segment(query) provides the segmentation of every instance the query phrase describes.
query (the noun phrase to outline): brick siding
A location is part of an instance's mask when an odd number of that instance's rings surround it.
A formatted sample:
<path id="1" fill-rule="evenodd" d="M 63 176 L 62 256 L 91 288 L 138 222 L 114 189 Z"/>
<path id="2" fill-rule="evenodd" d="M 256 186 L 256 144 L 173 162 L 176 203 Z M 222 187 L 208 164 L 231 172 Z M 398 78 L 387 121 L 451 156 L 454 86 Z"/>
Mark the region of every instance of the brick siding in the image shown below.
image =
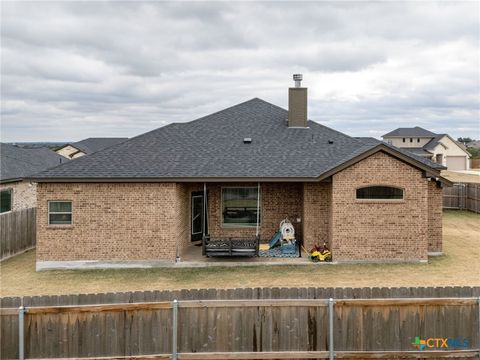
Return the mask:
<path id="1" fill-rule="evenodd" d="M 333 176 L 332 191 L 332 248 L 334 261 L 410 261 L 427 260 L 427 235 L 428 229 L 427 216 L 428 212 L 427 205 L 428 200 L 427 179 L 422 176 L 422 172 L 403 162 L 385 153 L 379 152 L 347 168 Z M 368 185 L 384 185 L 400 187 L 404 189 L 404 201 L 356 201 L 356 188 Z"/>
<path id="2" fill-rule="evenodd" d="M 437 185 L 435 181 L 429 181 L 428 184 L 428 252 L 435 253 L 442 253 L 442 217 L 443 197 L 443 193 L 442 188 Z"/>
<path id="3" fill-rule="evenodd" d="M 31 184 L 27 181 L 19 181 L 10 183 L 0 184 L 0 190 L 8 189 L 12 189 L 13 193 L 12 195 L 13 197 L 12 211 L 36 207 L 36 184 Z"/>
<path id="4" fill-rule="evenodd" d="M 331 231 L 330 227 L 331 217 L 331 195 L 332 183 L 304 183 L 303 190 L 303 232 L 304 244 L 307 251 L 310 251 L 314 245 L 322 245 L 325 241 L 330 247 L 330 237 Z"/>
<path id="5" fill-rule="evenodd" d="M 175 259 L 181 221 L 179 216 L 184 210 L 179 199 L 181 191 L 174 183 L 119 183 L 103 184 L 87 183 L 60 184 L 50 183 L 40 183 L 38 187 L 37 226 L 37 260 L 44 261 L 88 260 L 138 260 Z M 69 226 L 48 225 L 48 215 L 47 208 L 48 200 L 69 200 L 73 202 L 73 225 Z"/>

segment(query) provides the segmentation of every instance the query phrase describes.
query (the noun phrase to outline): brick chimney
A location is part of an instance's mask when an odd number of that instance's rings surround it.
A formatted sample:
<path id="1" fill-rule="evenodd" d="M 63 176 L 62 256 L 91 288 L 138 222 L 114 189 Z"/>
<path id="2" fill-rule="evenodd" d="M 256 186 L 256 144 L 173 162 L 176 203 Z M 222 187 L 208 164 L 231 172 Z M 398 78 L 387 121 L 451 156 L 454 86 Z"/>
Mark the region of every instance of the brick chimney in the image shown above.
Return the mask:
<path id="1" fill-rule="evenodd" d="M 301 82 L 303 78 L 302 74 L 294 74 L 293 79 L 295 82 L 295 87 L 289 88 L 288 105 L 288 127 L 307 128 L 307 88 L 301 87 Z"/>

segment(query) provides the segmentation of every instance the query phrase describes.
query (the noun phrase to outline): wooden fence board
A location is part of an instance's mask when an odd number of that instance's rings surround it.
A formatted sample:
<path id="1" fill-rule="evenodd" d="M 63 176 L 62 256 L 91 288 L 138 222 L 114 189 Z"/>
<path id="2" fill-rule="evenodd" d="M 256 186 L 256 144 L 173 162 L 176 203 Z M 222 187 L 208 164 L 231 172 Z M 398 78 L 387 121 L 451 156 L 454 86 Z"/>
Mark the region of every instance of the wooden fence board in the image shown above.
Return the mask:
<path id="1" fill-rule="evenodd" d="M 28 209 L 19 210 L 1 214 L 0 215 L 0 260 L 5 259 L 35 246 L 36 238 L 36 230 L 35 226 L 36 208 L 30 208 Z"/>
<path id="2" fill-rule="evenodd" d="M 15 358 L 18 354 L 18 317 L 15 310 L 22 302 L 28 308 L 25 316 L 27 355 L 40 358 L 59 356 L 136 356 L 142 354 L 166 354 L 171 352 L 172 318 L 171 299 L 179 298 L 179 337 L 178 350 L 183 353 L 217 352 L 314 351 L 327 351 L 328 313 L 325 300 L 335 295 L 335 349 L 345 351 L 405 351 L 410 350 L 413 337 L 450 336 L 464 336 L 470 338 L 472 348 L 480 347 L 478 336 L 480 324 L 478 305 L 479 287 L 440 287 L 436 288 L 317 288 L 231 289 L 221 290 L 211 289 L 71 295 L 65 296 L 40 296 L 20 298 L 2 298 L 0 312 L 1 358 Z M 271 299 L 270 304 L 262 303 L 261 299 Z M 384 301 L 370 298 L 384 296 Z M 54 306 L 53 309 L 41 309 L 45 306 Z M 248 298 L 254 301 L 247 306 Z"/>
<path id="3" fill-rule="evenodd" d="M 443 190 L 443 207 L 447 209 L 463 209 L 475 212 L 480 214 L 480 184 L 474 183 L 455 183 L 450 187 L 445 187 Z"/>

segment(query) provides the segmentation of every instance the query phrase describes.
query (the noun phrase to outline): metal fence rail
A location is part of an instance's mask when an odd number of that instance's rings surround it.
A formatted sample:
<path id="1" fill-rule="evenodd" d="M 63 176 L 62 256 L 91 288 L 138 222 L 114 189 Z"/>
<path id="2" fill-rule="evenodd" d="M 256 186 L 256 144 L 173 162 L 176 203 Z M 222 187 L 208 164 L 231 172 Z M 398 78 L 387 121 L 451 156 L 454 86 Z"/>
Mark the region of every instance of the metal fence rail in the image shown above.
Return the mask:
<path id="1" fill-rule="evenodd" d="M 90 358 L 76 354 L 59 354 L 52 356 L 51 349 L 58 352 L 55 342 L 62 343 L 69 339 L 74 343 L 75 335 L 85 347 L 88 336 L 96 337 L 101 333 L 105 338 L 110 331 L 129 331 L 130 342 L 145 336 L 155 343 L 155 332 L 148 333 L 148 328 L 139 329 L 133 334 L 132 329 L 136 329 L 135 317 L 139 318 L 141 325 L 145 327 L 148 319 L 159 320 L 157 311 L 167 315 L 162 326 L 171 329 L 170 335 L 161 346 L 165 351 L 158 353 L 141 352 L 140 346 L 133 350 L 139 354 L 104 354 L 94 357 L 104 359 L 137 359 L 141 358 L 172 359 L 303 359 L 382 358 L 392 357 L 411 358 L 434 358 L 454 357 L 471 358 L 480 356 L 480 297 L 464 297 L 460 298 L 387 298 L 365 299 L 252 299 L 218 300 L 182 300 L 136 303 L 48 306 L 38 306 L 0 309 L 0 316 L 18 316 L 18 358 L 24 360 L 27 353 L 26 344 L 34 345 L 37 351 L 32 358 Z M 468 337 L 470 342 L 468 348 L 418 350 L 406 349 L 388 349 L 389 340 L 398 339 L 398 332 L 405 330 L 396 327 L 379 329 L 383 342 L 387 345 L 382 349 L 350 349 L 342 338 L 352 336 L 362 337 L 380 323 L 395 325 L 395 321 L 414 322 L 421 316 L 435 321 L 434 328 L 441 328 L 442 321 L 451 323 L 445 324 L 451 335 Z M 263 335 L 275 337 L 275 326 L 268 328 L 273 319 L 267 314 L 280 317 L 278 324 L 289 329 L 284 338 L 279 337 L 286 345 L 274 350 L 270 349 L 219 349 L 232 343 L 215 343 L 217 349 L 204 351 L 184 351 L 189 346 L 194 349 L 195 339 L 188 338 L 192 333 L 191 328 L 195 326 L 194 334 L 213 326 L 217 337 L 223 338 L 248 336 L 255 327 L 264 327 Z M 295 341 L 300 333 L 314 339 L 311 333 L 302 333 L 307 326 L 318 338 L 319 332 L 326 333 L 326 349 L 314 341 L 309 349 L 299 349 Z M 407 324 L 411 336 L 420 335 L 421 326 Z M 117 324 L 111 314 L 118 314 L 123 323 Z M 302 321 L 302 308 L 308 316 L 306 323 Z M 88 329 L 91 324 L 99 329 L 94 333 Z M 358 325 L 354 332 L 349 332 L 353 323 Z M 432 336 L 441 336 L 433 329 L 423 329 L 432 331 Z M 363 319 L 361 326 L 356 323 L 359 315 Z M 93 341 L 104 342 L 108 339 L 97 339 Z M 130 317 L 132 321 L 128 324 L 124 320 Z M 95 355 L 93 347 L 88 355 Z M 388 337 L 393 330 L 395 337 Z"/>

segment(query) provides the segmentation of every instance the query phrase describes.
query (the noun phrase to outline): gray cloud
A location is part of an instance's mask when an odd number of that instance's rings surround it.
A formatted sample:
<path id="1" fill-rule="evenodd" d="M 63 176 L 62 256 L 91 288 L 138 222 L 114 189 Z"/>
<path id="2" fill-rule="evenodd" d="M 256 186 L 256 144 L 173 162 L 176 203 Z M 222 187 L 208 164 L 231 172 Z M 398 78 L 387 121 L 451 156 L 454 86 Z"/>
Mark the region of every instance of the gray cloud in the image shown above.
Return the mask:
<path id="1" fill-rule="evenodd" d="M 172 122 L 188 121 L 254 97 L 259 97 L 285 107 L 292 73 L 303 72 L 310 96 L 309 108 L 310 118 L 354 136 L 378 136 L 396 127 L 417 125 L 458 136 L 480 137 L 479 128 L 480 63 L 479 54 L 480 27 L 478 2 L 250 2 L 242 3 L 208 2 L 3 2 L 1 15 L 2 141 L 76 140 L 89 136 L 132 136 Z"/>

